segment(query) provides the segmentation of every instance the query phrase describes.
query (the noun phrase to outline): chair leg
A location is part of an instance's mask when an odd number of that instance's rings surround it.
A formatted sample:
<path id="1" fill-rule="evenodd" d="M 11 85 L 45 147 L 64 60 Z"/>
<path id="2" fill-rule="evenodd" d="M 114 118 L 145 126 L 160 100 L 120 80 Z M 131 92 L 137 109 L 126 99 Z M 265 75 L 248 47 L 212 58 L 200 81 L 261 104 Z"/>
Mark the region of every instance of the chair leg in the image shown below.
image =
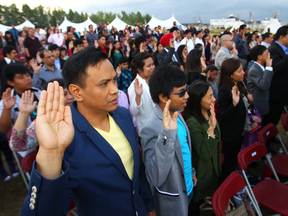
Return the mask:
<path id="1" fill-rule="evenodd" d="M 283 140 L 282 140 L 280 135 L 278 134 L 277 133 L 278 138 L 280 141 L 283 149 L 286 155 L 288 155 L 287 149 L 286 148 L 283 142 Z"/>
<path id="2" fill-rule="evenodd" d="M 26 179 L 21 165 L 17 156 L 16 152 L 14 151 L 13 150 L 13 154 L 16 161 L 22 177 L 26 187 L 27 187 L 27 190 L 29 190 L 27 179 Z"/>

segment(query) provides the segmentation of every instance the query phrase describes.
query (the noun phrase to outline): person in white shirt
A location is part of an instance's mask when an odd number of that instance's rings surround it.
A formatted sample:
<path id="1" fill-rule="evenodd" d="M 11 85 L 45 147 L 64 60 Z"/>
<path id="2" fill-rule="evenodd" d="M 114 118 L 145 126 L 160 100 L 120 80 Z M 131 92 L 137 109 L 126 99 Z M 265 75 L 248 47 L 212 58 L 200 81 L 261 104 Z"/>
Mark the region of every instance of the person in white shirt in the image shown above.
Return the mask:
<path id="1" fill-rule="evenodd" d="M 262 40 L 261 45 L 266 46 L 264 47 L 269 48 L 273 41 L 273 37 L 272 33 L 268 33 L 268 32 L 262 35 Z"/>
<path id="2" fill-rule="evenodd" d="M 195 45 L 193 40 L 191 39 L 192 35 L 191 30 L 188 29 L 183 33 L 187 35 L 186 36 L 181 42 L 181 45 L 186 45 L 188 50 L 188 54 L 193 48 L 194 50 L 194 47 Z"/>
<path id="3" fill-rule="evenodd" d="M 40 41 L 45 38 L 41 33 L 40 35 L 40 27 L 39 26 L 35 26 L 35 38 L 36 36 L 39 40 Z"/>
<path id="4" fill-rule="evenodd" d="M 178 48 L 181 44 L 181 40 L 180 29 L 179 31 L 178 27 L 175 26 L 170 29 L 170 33 L 173 33 L 174 41 L 174 46 L 176 52 Z"/>
<path id="5" fill-rule="evenodd" d="M 203 35 L 202 31 L 197 31 L 196 36 L 195 44 L 202 44 L 203 46 L 203 52 L 205 56 L 205 51 L 204 47 L 205 47 L 204 43 L 202 39 Z"/>
<path id="6" fill-rule="evenodd" d="M 57 27 L 55 27 L 52 35 L 51 33 L 48 39 L 48 43 L 50 43 L 58 45 L 60 48 L 64 43 L 64 38 L 63 34 L 59 32 L 59 28 Z"/>
<path id="7" fill-rule="evenodd" d="M 136 129 L 139 136 L 141 137 L 141 131 L 144 125 L 146 120 L 152 112 L 155 105 L 151 98 L 150 91 L 148 84 L 149 79 L 155 68 L 154 62 L 151 54 L 146 52 L 141 52 L 136 55 L 133 60 L 131 66 L 133 73 L 137 75 L 134 81 L 130 85 L 128 89 L 128 93 L 130 102 L 130 111 L 133 117 L 133 119 L 136 124 Z"/>

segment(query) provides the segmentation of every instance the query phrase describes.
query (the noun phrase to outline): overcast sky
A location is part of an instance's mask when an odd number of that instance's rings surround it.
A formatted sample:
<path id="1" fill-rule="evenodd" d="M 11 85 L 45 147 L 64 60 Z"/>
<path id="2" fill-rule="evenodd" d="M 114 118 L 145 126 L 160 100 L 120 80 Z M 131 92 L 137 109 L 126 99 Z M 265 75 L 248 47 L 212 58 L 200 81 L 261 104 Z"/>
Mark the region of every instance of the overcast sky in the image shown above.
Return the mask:
<path id="1" fill-rule="evenodd" d="M 153 15 L 159 19 L 169 19 L 173 13 L 179 22 L 186 23 L 195 22 L 195 16 L 197 22 L 200 15 L 203 23 L 209 23 L 211 19 L 216 19 L 227 18 L 231 13 L 236 17 L 240 17 L 240 19 L 248 21 L 250 10 L 255 20 L 260 21 L 266 18 L 272 17 L 272 13 L 280 9 L 280 14 L 278 18 L 283 24 L 288 22 L 288 0 L 255 0 L 257 1 L 245 0 L 238 1 L 224 0 L 210 1 L 204 0 L 197 1 L 185 0 L 101 0 L 92 1 L 90 0 L 82 0 L 78 1 L 70 0 L 39 0 L 35 1 L 29 1 L 30 8 L 33 8 L 41 4 L 45 7 L 57 8 L 58 6 L 63 8 L 67 13 L 70 8 L 79 12 L 96 13 L 98 10 L 103 11 L 117 13 L 121 13 L 121 11 L 131 12 L 135 12 L 139 11 L 144 14 L 148 13 L 152 16 Z M 27 0 L 11 0 L 9 4 L 14 2 L 18 8 L 22 8 L 22 4 L 27 3 Z"/>

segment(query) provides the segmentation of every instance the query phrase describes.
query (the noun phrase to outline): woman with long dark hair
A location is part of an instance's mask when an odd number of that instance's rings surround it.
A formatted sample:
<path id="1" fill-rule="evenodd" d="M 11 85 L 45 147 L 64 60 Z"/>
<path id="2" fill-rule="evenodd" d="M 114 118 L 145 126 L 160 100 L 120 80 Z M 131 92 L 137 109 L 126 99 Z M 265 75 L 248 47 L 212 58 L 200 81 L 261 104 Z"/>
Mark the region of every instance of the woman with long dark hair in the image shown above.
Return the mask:
<path id="1" fill-rule="evenodd" d="M 128 93 L 130 101 L 130 111 L 136 124 L 137 133 L 141 138 L 141 130 L 143 127 L 145 122 L 149 115 L 152 111 L 155 106 L 151 98 L 150 91 L 148 83 L 149 79 L 155 68 L 154 62 L 151 54 L 147 52 L 141 52 L 136 55 L 132 61 L 131 65 L 132 73 L 137 76 L 128 88 Z"/>
<path id="2" fill-rule="evenodd" d="M 10 31 L 6 31 L 4 36 L 6 43 L 6 45 L 8 45 L 16 47 L 15 42 L 14 36 L 13 38 L 11 31 L 10 33 Z"/>
<path id="3" fill-rule="evenodd" d="M 219 105 L 219 122 L 220 124 L 223 147 L 224 160 L 222 166 L 222 182 L 235 170 L 237 163 L 237 156 L 241 148 L 243 140 L 244 129 L 246 118 L 248 114 L 246 104 L 248 104 L 248 100 L 245 95 L 247 95 L 242 86 L 242 82 L 244 77 L 244 73 L 242 65 L 240 60 L 231 58 L 224 61 L 221 67 L 219 89 L 218 97 Z"/>
<path id="4" fill-rule="evenodd" d="M 180 59 L 180 63 L 184 65 L 183 66 L 185 65 L 188 53 L 187 45 L 180 45 L 177 50 L 178 55 Z"/>
<path id="5" fill-rule="evenodd" d="M 221 172 L 221 163 L 220 128 L 215 117 L 214 104 L 216 100 L 213 95 L 213 90 L 207 81 L 197 80 L 190 85 L 188 92 L 189 96 L 183 115 L 190 133 L 192 148 L 192 162 L 193 166 L 196 170 L 198 182 L 196 187 L 193 190 L 193 196 L 189 206 L 189 215 L 200 215 L 199 207 L 207 193 L 212 187 L 218 184 L 219 179 Z"/>
<path id="6" fill-rule="evenodd" d="M 190 85 L 194 80 L 200 80 L 198 79 L 205 81 L 207 80 L 206 74 L 202 72 L 207 68 L 207 67 L 205 63 L 205 58 L 203 52 L 199 49 L 194 49 L 190 51 L 187 57 L 185 68 L 185 72 L 186 72 L 188 79 L 188 83 L 186 84 Z"/>
<path id="7" fill-rule="evenodd" d="M 114 67 L 114 69 L 115 71 L 117 67 L 117 63 L 120 57 L 124 55 L 123 54 L 122 50 L 120 50 L 120 42 L 118 41 L 114 41 L 113 43 L 113 47 L 111 51 L 111 54 L 109 51 L 108 58 L 111 58 L 112 63 Z"/>

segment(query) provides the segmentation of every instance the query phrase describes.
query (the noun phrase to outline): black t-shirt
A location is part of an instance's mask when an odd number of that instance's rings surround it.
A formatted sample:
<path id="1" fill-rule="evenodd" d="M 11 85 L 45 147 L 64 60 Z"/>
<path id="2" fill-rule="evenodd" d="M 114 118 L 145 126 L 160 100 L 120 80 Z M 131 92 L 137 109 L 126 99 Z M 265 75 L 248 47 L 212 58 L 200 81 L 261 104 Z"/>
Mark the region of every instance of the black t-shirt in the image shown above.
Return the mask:
<path id="1" fill-rule="evenodd" d="M 30 56 L 36 58 L 36 55 L 38 51 L 38 49 L 42 47 L 42 45 L 37 37 L 34 38 L 34 41 L 32 38 L 28 37 L 27 37 L 24 42 L 24 47 L 27 48 L 28 48 Z"/>

